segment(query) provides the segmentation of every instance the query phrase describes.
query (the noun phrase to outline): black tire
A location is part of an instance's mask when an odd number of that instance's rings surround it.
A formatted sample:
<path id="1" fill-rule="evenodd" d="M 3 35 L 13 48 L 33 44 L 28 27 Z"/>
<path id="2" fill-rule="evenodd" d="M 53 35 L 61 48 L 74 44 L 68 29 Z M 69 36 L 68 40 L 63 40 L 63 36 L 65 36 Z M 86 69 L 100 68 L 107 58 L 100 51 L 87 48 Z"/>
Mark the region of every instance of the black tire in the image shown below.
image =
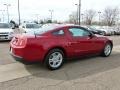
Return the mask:
<path id="1" fill-rule="evenodd" d="M 56 70 L 60 68 L 64 63 L 64 54 L 62 50 L 58 49 L 53 49 L 49 51 L 45 58 L 45 62 L 44 63 L 47 68 L 51 70 Z M 61 65 L 56 66 L 58 67 L 53 67 L 51 66 L 49 61 L 51 60 L 49 60 L 52 54 L 55 54 L 53 53 L 58 53 L 62 55 L 62 59 L 60 60 L 62 60 L 60 64 Z"/>
<path id="2" fill-rule="evenodd" d="M 106 44 L 103 50 L 101 55 L 104 57 L 106 57 L 110 56 L 110 55 L 112 51 L 112 47 L 111 43 L 106 43 Z M 107 55 L 105 52 L 107 45 L 110 49 L 110 50 Z"/>

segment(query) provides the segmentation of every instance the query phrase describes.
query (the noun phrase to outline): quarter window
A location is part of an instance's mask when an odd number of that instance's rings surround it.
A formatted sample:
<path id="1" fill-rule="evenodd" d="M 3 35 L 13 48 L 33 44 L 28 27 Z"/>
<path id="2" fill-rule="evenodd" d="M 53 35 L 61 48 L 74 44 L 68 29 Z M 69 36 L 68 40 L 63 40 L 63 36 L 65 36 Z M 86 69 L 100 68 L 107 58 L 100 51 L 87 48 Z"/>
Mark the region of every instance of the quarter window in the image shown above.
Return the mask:
<path id="1" fill-rule="evenodd" d="M 64 35 L 64 31 L 62 30 L 57 31 L 53 32 L 53 35 Z"/>

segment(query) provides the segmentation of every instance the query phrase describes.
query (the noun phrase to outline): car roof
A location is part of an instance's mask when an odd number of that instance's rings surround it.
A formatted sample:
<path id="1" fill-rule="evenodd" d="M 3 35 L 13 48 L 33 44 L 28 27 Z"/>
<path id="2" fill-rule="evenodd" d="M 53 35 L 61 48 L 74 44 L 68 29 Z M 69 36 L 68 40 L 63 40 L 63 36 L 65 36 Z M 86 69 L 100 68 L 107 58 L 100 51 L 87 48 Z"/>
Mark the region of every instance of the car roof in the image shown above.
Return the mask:
<path id="1" fill-rule="evenodd" d="M 45 27 L 42 27 L 37 30 L 39 34 L 41 31 L 42 35 L 44 33 L 50 33 L 57 30 L 64 28 L 74 27 L 72 28 L 77 27 L 85 28 L 78 25 L 65 24 L 55 24 L 57 25 L 53 24 Z"/>
<path id="2" fill-rule="evenodd" d="M 68 24 L 54 24 L 52 25 L 53 24 L 46 26 L 48 27 L 53 27 L 54 29 L 67 27 L 82 27 L 78 25 Z"/>
<path id="3" fill-rule="evenodd" d="M 78 25 L 74 25 L 64 24 L 59 24 L 57 25 L 52 25 L 45 27 L 40 28 L 39 30 L 41 31 L 45 31 L 45 33 L 47 33 L 58 30 L 62 28 L 65 28 L 74 27 L 72 28 L 77 27 L 82 27 Z M 83 26 L 82 28 L 84 28 Z"/>

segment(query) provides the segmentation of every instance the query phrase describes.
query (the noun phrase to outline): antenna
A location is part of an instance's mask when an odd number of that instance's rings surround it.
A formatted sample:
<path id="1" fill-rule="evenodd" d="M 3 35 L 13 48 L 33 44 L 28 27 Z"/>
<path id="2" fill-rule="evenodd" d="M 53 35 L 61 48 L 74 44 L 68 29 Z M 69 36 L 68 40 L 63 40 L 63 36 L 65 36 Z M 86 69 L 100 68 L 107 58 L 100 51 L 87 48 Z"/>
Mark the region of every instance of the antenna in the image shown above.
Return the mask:
<path id="1" fill-rule="evenodd" d="M 36 34 L 34 30 L 35 39 L 36 38 Z"/>

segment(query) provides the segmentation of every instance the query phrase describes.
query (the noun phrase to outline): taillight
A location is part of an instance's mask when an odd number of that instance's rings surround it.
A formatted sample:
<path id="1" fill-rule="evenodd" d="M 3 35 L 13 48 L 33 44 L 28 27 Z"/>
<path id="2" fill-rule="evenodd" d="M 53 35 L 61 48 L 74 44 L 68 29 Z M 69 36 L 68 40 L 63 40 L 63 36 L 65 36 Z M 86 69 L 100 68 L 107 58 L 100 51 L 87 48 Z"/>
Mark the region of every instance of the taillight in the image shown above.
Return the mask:
<path id="1" fill-rule="evenodd" d="M 25 43 L 25 39 L 20 39 L 18 43 L 18 46 L 23 46 L 27 43 Z"/>
<path id="2" fill-rule="evenodd" d="M 20 47 L 25 47 L 27 40 L 26 38 L 22 38 L 18 37 L 20 38 L 14 37 L 12 41 L 11 41 L 13 45 Z"/>
<path id="3" fill-rule="evenodd" d="M 18 38 L 16 37 L 14 37 L 11 42 L 13 45 L 16 45 L 18 41 Z"/>

